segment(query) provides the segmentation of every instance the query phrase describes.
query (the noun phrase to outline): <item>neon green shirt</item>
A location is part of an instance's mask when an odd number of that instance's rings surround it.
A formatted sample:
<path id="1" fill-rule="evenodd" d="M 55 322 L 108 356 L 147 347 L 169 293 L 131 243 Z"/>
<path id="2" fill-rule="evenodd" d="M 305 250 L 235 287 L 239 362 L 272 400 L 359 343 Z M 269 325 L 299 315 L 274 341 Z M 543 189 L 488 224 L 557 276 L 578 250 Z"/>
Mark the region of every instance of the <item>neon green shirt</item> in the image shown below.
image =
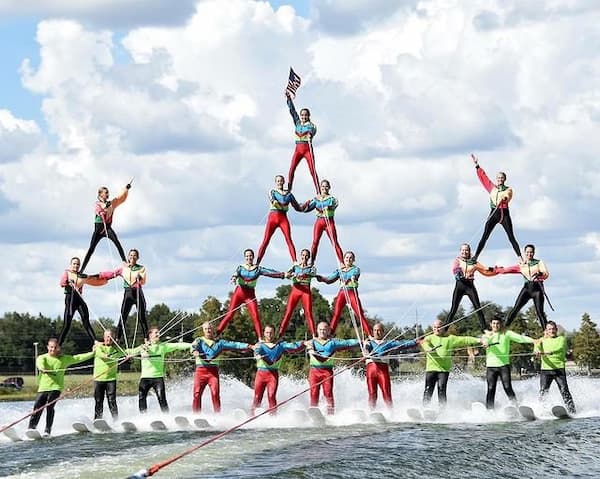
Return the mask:
<path id="1" fill-rule="evenodd" d="M 532 338 L 508 330 L 504 332 L 493 333 L 487 338 L 487 342 L 490 346 L 486 350 L 486 367 L 501 367 L 510 364 L 510 346 L 511 342 L 519 343 L 523 344 L 528 343 L 535 343 Z"/>
<path id="2" fill-rule="evenodd" d="M 421 343 L 422 350 L 427 351 L 426 368 L 426 372 L 450 372 L 452 365 L 452 356 L 455 348 L 476 345 L 480 344 L 479 339 L 475 337 L 450 335 L 448 336 L 440 336 L 431 334 Z"/>
<path id="3" fill-rule="evenodd" d="M 191 346 L 191 343 L 163 343 L 159 342 L 154 344 L 140 346 L 131 350 L 131 354 L 136 354 L 140 353 L 141 359 L 141 374 L 140 378 L 159 378 L 164 377 L 165 371 L 165 356 L 169 353 L 180 350 L 190 350 Z"/>
<path id="4" fill-rule="evenodd" d="M 118 365 L 118 359 L 124 357 L 125 354 L 112 345 L 107 346 L 105 345 L 98 345 L 95 349 L 93 376 L 95 381 L 104 382 L 113 381 L 117 379 Z"/>
<path id="5" fill-rule="evenodd" d="M 544 353 L 541 357 L 541 370 L 552 370 L 563 369 L 565 368 L 567 344 L 565 336 L 558 336 L 553 338 L 542 338 L 540 342 L 535 346 L 534 351 L 539 351 Z"/>
<path id="6" fill-rule="evenodd" d="M 47 353 L 39 356 L 36 361 L 36 366 L 40 372 L 38 376 L 38 392 L 57 391 L 62 391 L 64 388 L 64 381 L 65 371 L 68 366 L 86 361 L 94 356 L 94 351 L 73 355 L 68 355 L 64 354 L 56 357 L 51 356 Z"/>

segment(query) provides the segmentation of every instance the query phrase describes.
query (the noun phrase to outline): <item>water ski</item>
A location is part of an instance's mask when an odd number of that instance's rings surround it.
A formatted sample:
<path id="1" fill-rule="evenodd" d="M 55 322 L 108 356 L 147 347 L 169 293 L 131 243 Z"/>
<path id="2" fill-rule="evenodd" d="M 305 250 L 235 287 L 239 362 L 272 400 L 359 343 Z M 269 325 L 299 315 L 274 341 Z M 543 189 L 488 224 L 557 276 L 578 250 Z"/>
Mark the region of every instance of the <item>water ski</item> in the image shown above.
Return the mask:
<path id="1" fill-rule="evenodd" d="M 40 432 L 35 429 L 29 429 L 25 431 L 25 433 L 26 437 L 32 440 L 38 440 L 42 439 L 42 434 L 41 436 Z"/>
<path id="2" fill-rule="evenodd" d="M 422 421 L 423 419 L 423 414 L 422 414 L 420 409 L 416 408 L 408 408 L 406 412 L 408 417 L 412 420 L 417 421 Z"/>
<path id="3" fill-rule="evenodd" d="M 103 432 L 108 432 L 112 431 L 112 429 L 110 425 L 103 419 L 96 419 L 93 421 L 93 425 L 96 430 Z"/>
<path id="4" fill-rule="evenodd" d="M 569 413 L 565 408 L 564 406 L 560 405 L 554 405 L 551 410 L 553 415 L 557 418 L 560 419 L 567 419 L 572 417 Z"/>
<path id="5" fill-rule="evenodd" d="M 150 427 L 155 431 L 166 431 L 167 429 L 166 425 L 165 424 L 162 420 L 155 420 L 150 423 Z"/>
<path id="6" fill-rule="evenodd" d="M 371 412 L 369 415 L 369 421 L 376 424 L 383 424 L 387 423 L 387 421 L 383 414 L 379 412 Z"/>
<path id="7" fill-rule="evenodd" d="M 190 423 L 186 416 L 176 416 L 174 419 L 175 423 L 179 428 L 186 429 L 190 427 Z"/>
<path id="8" fill-rule="evenodd" d="M 210 427 L 210 426 L 209 422 L 205 419 L 201 418 L 195 418 L 193 422 L 196 428 L 200 429 L 204 429 Z"/>
<path id="9" fill-rule="evenodd" d="M 520 405 L 522 406 L 519 406 L 518 410 L 522 417 L 529 421 L 532 421 L 536 419 L 535 413 L 534 412 L 532 408 L 528 406 Z"/>
<path id="10" fill-rule="evenodd" d="M 321 411 L 318 407 L 310 407 L 307 411 L 308 416 L 314 425 L 320 426 L 321 425 L 325 425 L 325 417 L 324 417 L 322 412 Z"/>
<path id="11" fill-rule="evenodd" d="M 133 422 L 127 421 L 125 421 L 121 423 L 122 429 L 123 427 L 124 432 L 130 433 L 133 432 L 137 432 L 137 428 L 135 424 Z"/>
<path id="12" fill-rule="evenodd" d="M 81 421 L 76 421 L 72 423 L 72 427 L 76 432 L 81 433 L 87 433 L 91 432 L 89 428 L 85 422 Z"/>
<path id="13" fill-rule="evenodd" d="M 18 433 L 11 427 L 12 428 L 5 429 L 3 432 L 4 435 L 12 441 L 14 442 L 18 442 L 22 440 Z"/>
<path id="14" fill-rule="evenodd" d="M 515 419 L 519 417 L 519 411 L 516 406 L 510 405 L 508 405 L 504 407 L 502 411 L 505 417 L 509 419 Z"/>

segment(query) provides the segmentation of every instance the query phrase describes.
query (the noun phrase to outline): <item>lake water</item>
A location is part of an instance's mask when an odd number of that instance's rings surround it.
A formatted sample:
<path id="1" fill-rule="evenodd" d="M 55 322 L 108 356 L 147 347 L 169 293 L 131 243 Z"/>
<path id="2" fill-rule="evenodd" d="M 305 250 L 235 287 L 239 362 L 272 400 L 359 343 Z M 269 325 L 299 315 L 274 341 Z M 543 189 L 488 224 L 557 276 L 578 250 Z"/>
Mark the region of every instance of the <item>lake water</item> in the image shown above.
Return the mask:
<path id="1" fill-rule="evenodd" d="M 355 409 L 367 409 L 365 381 L 346 372 L 335 378 L 336 414 L 325 427 L 312 427 L 304 421 L 299 422 L 293 411 L 306 408 L 308 399 L 304 395 L 285 406 L 277 417 L 263 417 L 166 467 L 151 477 L 160 478 L 378 478 L 532 478 L 559 477 L 600 478 L 600 407 L 599 403 L 600 381 L 584 377 L 569 378 L 569 384 L 579 412 L 574 420 L 555 420 L 550 412 L 550 405 L 562 403 L 554 385 L 546 405 L 537 401 L 538 378 L 515 381 L 514 386 L 520 402 L 532 406 L 539 418 L 535 421 L 507 420 L 500 411 L 475 415 L 470 410 L 471 402 L 485 400 L 485 381 L 465 375 L 452 375 L 448 387 L 448 408 L 432 423 L 417 423 L 409 420 L 405 409 L 420 405 L 424 378 L 396 381 L 393 385 L 395 408 L 391 411 L 381 410 L 390 423 L 381 425 L 356 422 Z M 57 404 L 53 438 L 13 443 L 0 436 L 0 477 L 23 478 L 123 478 L 173 456 L 240 422 L 232 412 L 237 408 L 248 408 L 253 393 L 249 388 L 233 379 L 222 382 L 223 415 L 213 416 L 206 391 L 203 406 L 208 404 L 209 412 L 203 415 L 214 427 L 205 431 L 177 431 L 171 417 L 161 416 L 154 397 L 149 397 L 149 414 L 141 418 L 137 413 L 137 398 L 119 397 L 120 420 L 132 420 L 141 428 L 139 433 L 73 434 L 71 427 L 72 420 L 84 416 L 92 418 L 93 399 L 62 400 Z M 190 415 L 191 381 L 169 382 L 167 393 L 172 415 Z M 0 403 L 0 426 L 19 418 L 30 411 L 32 402 Z M 283 400 L 306 387 L 306 382 L 282 378 L 278 398 Z M 169 432 L 151 432 L 148 422 L 161 417 L 170 428 Z M 500 386 L 497 395 L 497 410 L 508 404 Z M 28 422 L 24 421 L 14 428 L 22 435 Z M 40 424 L 42 431 L 45 418 L 43 414 Z"/>

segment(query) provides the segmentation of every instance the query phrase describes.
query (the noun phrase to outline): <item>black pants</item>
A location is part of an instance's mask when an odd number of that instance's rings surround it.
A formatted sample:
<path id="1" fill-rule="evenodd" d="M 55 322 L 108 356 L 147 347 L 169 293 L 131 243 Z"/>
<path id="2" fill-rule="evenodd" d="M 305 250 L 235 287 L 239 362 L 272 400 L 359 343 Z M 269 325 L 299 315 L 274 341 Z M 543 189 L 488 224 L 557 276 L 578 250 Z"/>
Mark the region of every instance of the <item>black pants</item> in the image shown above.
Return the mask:
<path id="1" fill-rule="evenodd" d="M 492 210 L 486 221 L 483 234 L 480 240 L 475 253 L 474 258 L 478 258 L 494 228 L 497 224 L 501 224 L 504 229 L 513 248 L 518 258 L 521 254 L 520 248 L 514 234 L 512 222 L 508 208 L 497 208 Z"/>
<path id="2" fill-rule="evenodd" d="M 44 409 L 39 409 L 44 407 L 47 403 L 53 403 L 46 407 L 46 423 L 45 432 L 50 435 L 55 415 L 54 409 L 56 404 L 54 401 L 60 396 L 61 392 L 59 391 L 46 391 L 38 393 L 33 408 L 36 412 L 31 416 L 28 427 L 30 429 L 36 429 Z"/>
<path id="3" fill-rule="evenodd" d="M 543 399 L 547 393 L 551 385 L 552 381 L 556 381 L 558 387 L 567 409 L 571 414 L 576 412 L 575 406 L 567 383 L 565 368 L 561 369 L 549 370 L 541 370 L 540 379 L 540 399 Z"/>
<path id="4" fill-rule="evenodd" d="M 110 381 L 95 381 L 94 391 L 95 409 L 94 419 L 101 419 L 103 416 L 103 409 L 104 397 L 106 396 L 107 401 L 113 420 L 117 420 L 118 416 L 118 409 L 116 399 L 116 380 L 112 380 Z"/>
<path id="5" fill-rule="evenodd" d="M 532 298 L 534 305 L 537 316 L 543 331 L 546 326 L 547 319 L 544 310 L 544 296 L 543 283 L 539 282 L 528 281 L 524 285 L 519 294 L 512 309 L 507 318 L 505 326 L 509 326 L 526 303 Z"/>
<path id="6" fill-rule="evenodd" d="M 76 312 L 78 312 L 85 330 L 88 336 L 91 340 L 93 345 L 96 340 L 95 334 L 90 322 L 89 311 L 87 306 L 80 293 L 76 291 L 72 291 L 65 294 L 65 308 L 63 318 L 63 326 L 59 336 L 59 344 L 62 345 L 70 329 L 73 318 Z"/>
<path id="7" fill-rule="evenodd" d="M 139 384 L 138 390 L 139 408 L 140 413 L 146 412 L 147 408 L 147 396 L 150 389 L 153 389 L 156 395 L 162 412 L 168 413 L 169 409 L 166 397 L 164 378 L 141 378 Z"/>
<path id="8" fill-rule="evenodd" d="M 449 374 L 449 372 L 427 371 L 425 379 L 425 388 L 423 396 L 423 405 L 426 406 L 430 403 L 433 392 L 437 383 L 438 396 L 438 400 L 441 407 L 447 403 L 446 391 Z"/>
<path id="9" fill-rule="evenodd" d="M 478 310 L 476 313 L 479 321 L 481 330 L 482 332 L 487 329 L 485 319 L 482 311 L 480 302 L 476 288 L 472 279 L 463 278 L 456 281 L 452 299 L 451 309 L 447 318 L 446 323 L 451 323 L 458 309 L 460 302 L 465 295 L 469 298 L 474 309 Z"/>
<path id="10" fill-rule="evenodd" d="M 146 301 L 141 287 L 136 288 L 125 288 L 121 309 L 121 318 L 118 327 L 116 340 L 120 340 L 125 332 L 125 327 L 127 319 L 134 305 L 136 306 L 140 326 L 141 326 L 144 337 L 147 337 L 148 329 L 146 314 Z"/>
<path id="11" fill-rule="evenodd" d="M 505 365 L 500 367 L 487 367 L 486 372 L 487 385 L 486 406 L 487 409 L 494 409 L 494 405 L 497 381 L 500 377 L 505 393 L 511 402 L 516 402 L 516 396 L 512 387 L 511 380 L 511 372 L 510 365 Z"/>
<path id="12" fill-rule="evenodd" d="M 88 250 L 84 258 L 80 271 L 83 273 L 97 245 L 102 238 L 107 237 L 113 242 L 117 249 L 122 261 L 125 262 L 126 258 L 125 253 L 121 245 L 115 232 L 110 224 L 99 223 L 95 223 L 94 231 L 90 243 Z"/>

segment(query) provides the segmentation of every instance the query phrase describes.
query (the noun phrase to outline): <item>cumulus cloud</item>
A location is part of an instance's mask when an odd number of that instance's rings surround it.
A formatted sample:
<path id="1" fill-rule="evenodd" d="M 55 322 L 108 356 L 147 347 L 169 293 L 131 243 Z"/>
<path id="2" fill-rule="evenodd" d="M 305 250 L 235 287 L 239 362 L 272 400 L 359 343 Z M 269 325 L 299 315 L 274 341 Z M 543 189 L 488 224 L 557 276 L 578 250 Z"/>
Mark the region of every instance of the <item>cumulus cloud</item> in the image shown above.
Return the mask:
<path id="1" fill-rule="evenodd" d="M 19 119 L 13 116 L 11 112 L 4 109 L 0 109 L 0 163 L 18 161 L 23 154 L 31 152 L 34 148 L 38 146 L 42 140 L 42 135 L 40 130 L 35 121 Z"/>
<path id="2" fill-rule="evenodd" d="M 334 0 L 321 0 L 311 2 L 311 17 L 317 29 L 328 33 L 346 35 L 354 34 L 367 27 L 372 28 L 379 22 L 389 17 L 399 10 L 414 8 L 418 2 L 413 0 L 373 0 L 369 1 L 359 0 L 347 0 L 342 2 Z"/>
<path id="3" fill-rule="evenodd" d="M 600 146 L 597 130 L 600 105 L 596 82 L 600 65 L 597 51 L 585 39 L 596 35 L 596 21 L 580 7 L 525 21 L 512 22 L 517 3 L 484 6 L 476 2 L 450 4 L 434 0 L 418 3 L 370 2 L 336 2 L 316 2 L 310 19 L 298 17 L 288 5 L 274 10 L 267 2 L 204 0 L 178 20 L 164 20 L 169 26 L 143 18 L 137 23 L 93 23 L 69 13 L 38 23 L 39 63 L 23 62 L 22 81 L 26 90 L 43 97 L 43 110 L 49 131 L 41 133 L 35 123 L 0 115 L 0 141 L 11 154 L 0 163 L 0 225 L 10 268 L 18 269 L 23 255 L 27 256 L 38 282 L 52 284 L 70 256 L 84 253 L 91 235 L 96 188 L 105 184 L 115 194 L 131 177 L 135 177 L 128 201 L 116 211 L 114 226 L 126 248 L 137 247 L 152 273 L 147 293 L 151 304 L 168 300 L 173 307 L 196 308 L 209 293 L 225 300 L 229 291 L 228 279 L 244 248 L 259 245 L 268 208 L 267 194 L 276 173 L 287 173 L 293 146 L 293 127 L 282 93 L 291 63 L 304 80 L 296 101 L 297 107 L 309 106 L 319 130 L 313 142 L 319 176 L 331 180 L 333 193 L 340 201 L 335 220 L 342 248 L 355 250 L 361 270 L 361 298 L 369 312 L 394 320 L 417 307 L 433 317 L 448 306 L 454 281 L 448 267 L 462 242 L 477 243 L 489 209 L 488 196 L 476 179 L 469 153 L 475 152 L 490 176 L 503 169 L 516 193 L 510 210 L 518 240 L 535 243 L 553 273 L 549 285 L 560 306 L 559 319 L 578 317 L 584 304 L 569 301 L 567 284 L 594 282 L 593 270 L 581 268 L 576 279 L 565 246 L 580 240 L 595 252 L 597 240 L 589 230 L 594 217 L 600 166 L 594 154 Z M 16 286 L 0 282 L 7 309 L 58 311 L 55 286 L 40 289 L 38 298 L 30 299 L 26 275 L 10 277 Z M 480 296 L 510 306 L 520 286 L 514 277 L 481 280 Z M 498 226 L 481 256 L 488 264 L 507 264 L 515 260 L 502 229 Z M 289 213 L 297 249 L 311 245 L 314 214 Z M 278 232 L 267 251 L 264 264 L 281 269 L 289 267 L 290 257 Z M 315 195 L 304 161 L 298 168 L 293 192 L 301 202 Z M 91 271 L 114 264 L 116 256 L 110 243 L 102 242 L 90 265 Z M 329 273 L 337 263 L 328 240 L 323 237 L 317 267 Z M 100 313 L 104 301 L 120 295 L 107 288 L 86 292 Z M 259 296 L 270 294 L 280 283 L 260 282 Z M 322 292 L 331 300 L 337 288 L 323 288 Z"/>

